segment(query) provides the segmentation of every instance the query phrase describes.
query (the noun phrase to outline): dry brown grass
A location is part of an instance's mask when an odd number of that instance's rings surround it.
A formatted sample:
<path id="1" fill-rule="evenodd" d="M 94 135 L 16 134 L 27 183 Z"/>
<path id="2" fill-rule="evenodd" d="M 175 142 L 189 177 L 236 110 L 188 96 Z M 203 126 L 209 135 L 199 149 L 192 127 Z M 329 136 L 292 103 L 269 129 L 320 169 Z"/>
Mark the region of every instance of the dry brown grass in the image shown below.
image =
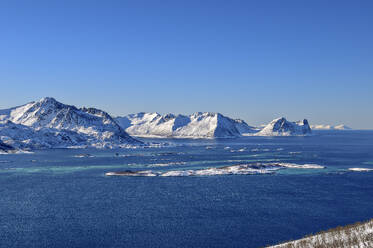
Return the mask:
<path id="1" fill-rule="evenodd" d="M 267 247 L 286 248 L 349 248 L 353 247 L 360 248 L 373 248 L 373 218 L 372 220 L 362 223 L 359 222 L 345 226 L 341 227 L 341 226 L 317 233 L 314 235 L 308 235 L 300 240 L 292 241 L 288 241 L 284 243 L 274 246 L 269 246 Z"/>

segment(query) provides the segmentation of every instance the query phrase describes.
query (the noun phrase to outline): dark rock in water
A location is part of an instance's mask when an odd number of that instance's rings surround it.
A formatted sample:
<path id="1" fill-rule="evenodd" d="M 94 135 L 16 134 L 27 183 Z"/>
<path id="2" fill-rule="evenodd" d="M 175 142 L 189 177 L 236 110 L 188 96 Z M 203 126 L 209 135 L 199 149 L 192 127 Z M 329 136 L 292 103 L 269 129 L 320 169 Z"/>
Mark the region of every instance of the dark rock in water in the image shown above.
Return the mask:
<path id="1" fill-rule="evenodd" d="M 106 176 L 152 176 L 153 174 L 149 171 L 138 171 L 124 170 L 126 171 L 112 172 L 105 173 Z"/>
<path id="2" fill-rule="evenodd" d="M 74 157 L 82 158 L 95 157 L 93 155 L 89 154 L 77 154 L 79 155 L 75 155 Z"/>
<path id="3" fill-rule="evenodd" d="M 8 153 L 9 152 L 15 152 L 16 150 L 15 148 L 9 145 L 4 143 L 5 142 L 0 141 L 0 151 Z"/>

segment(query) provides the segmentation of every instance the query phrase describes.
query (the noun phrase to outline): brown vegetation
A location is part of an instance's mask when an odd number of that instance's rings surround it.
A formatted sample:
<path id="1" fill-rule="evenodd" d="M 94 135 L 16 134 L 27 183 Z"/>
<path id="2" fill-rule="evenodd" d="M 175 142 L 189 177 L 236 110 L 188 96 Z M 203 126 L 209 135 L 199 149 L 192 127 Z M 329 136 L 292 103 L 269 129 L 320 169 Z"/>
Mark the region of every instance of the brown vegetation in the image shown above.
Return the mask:
<path id="1" fill-rule="evenodd" d="M 271 247 L 276 248 L 349 248 L 353 247 L 360 248 L 373 248 L 373 219 L 363 223 L 357 222 L 357 223 L 341 227 L 341 226 L 331 229 L 317 233 L 314 235 L 309 235 L 299 240 L 291 241 Z"/>

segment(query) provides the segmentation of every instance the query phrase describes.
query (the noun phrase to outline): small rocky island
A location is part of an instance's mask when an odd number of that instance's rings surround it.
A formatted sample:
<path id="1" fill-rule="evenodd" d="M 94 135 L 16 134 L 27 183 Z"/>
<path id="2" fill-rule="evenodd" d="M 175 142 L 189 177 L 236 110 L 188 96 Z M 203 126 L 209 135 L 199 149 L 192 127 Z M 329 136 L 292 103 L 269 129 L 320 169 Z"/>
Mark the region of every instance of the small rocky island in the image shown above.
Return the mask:
<path id="1" fill-rule="evenodd" d="M 254 163 L 250 164 L 242 164 L 229 166 L 206 168 L 208 169 L 186 170 L 157 171 L 149 170 L 144 170 L 138 171 L 128 170 L 116 172 L 109 172 L 104 175 L 109 176 L 161 176 L 165 177 L 178 176 L 202 176 L 225 175 L 243 175 L 266 174 L 271 174 L 278 170 L 286 168 L 301 169 L 324 169 L 325 167 L 320 165 L 314 164 L 305 164 L 283 163 Z"/>

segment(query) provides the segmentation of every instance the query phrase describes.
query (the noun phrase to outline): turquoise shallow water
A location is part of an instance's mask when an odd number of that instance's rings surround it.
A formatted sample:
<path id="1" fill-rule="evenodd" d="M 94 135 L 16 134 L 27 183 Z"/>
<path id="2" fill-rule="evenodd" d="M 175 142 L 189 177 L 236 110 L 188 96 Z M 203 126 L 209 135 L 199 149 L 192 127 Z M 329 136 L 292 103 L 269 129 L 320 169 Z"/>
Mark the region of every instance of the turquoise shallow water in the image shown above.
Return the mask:
<path id="1" fill-rule="evenodd" d="M 349 167 L 373 168 L 373 132 L 365 131 L 321 132 L 312 137 L 282 137 L 268 138 L 250 137 L 239 139 L 207 140 L 166 140 L 172 145 L 162 148 L 107 150 L 72 150 L 64 149 L 36 151 L 32 154 L 0 155 L 0 247 L 258 247 L 300 237 L 306 234 L 337 226 L 373 218 L 373 172 L 346 172 Z M 266 162 L 312 163 L 323 165 L 328 168 L 311 170 L 299 169 L 282 169 L 271 175 L 180 177 L 107 177 L 103 175 L 108 171 L 135 170 L 176 170 L 208 168 L 257 161 Z M 94 157 L 74 157 L 80 154 L 90 154 Z"/>

